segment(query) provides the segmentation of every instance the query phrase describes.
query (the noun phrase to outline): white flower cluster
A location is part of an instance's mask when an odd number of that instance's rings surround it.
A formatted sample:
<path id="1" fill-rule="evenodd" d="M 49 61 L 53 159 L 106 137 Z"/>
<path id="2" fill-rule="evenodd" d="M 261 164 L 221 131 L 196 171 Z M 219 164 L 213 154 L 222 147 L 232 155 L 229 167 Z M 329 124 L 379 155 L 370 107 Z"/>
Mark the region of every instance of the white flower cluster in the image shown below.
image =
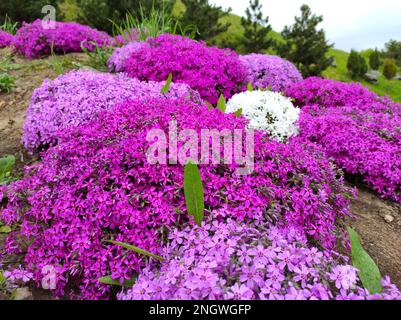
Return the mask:
<path id="1" fill-rule="evenodd" d="M 293 106 L 290 99 L 285 97 L 280 93 L 268 91 L 247 91 L 235 95 L 227 102 L 226 113 L 232 113 L 242 109 L 242 115 L 249 120 L 249 128 L 267 131 L 271 137 L 281 142 L 285 141 L 289 136 L 298 134 L 298 128 L 295 123 L 299 117 L 300 109 Z"/>

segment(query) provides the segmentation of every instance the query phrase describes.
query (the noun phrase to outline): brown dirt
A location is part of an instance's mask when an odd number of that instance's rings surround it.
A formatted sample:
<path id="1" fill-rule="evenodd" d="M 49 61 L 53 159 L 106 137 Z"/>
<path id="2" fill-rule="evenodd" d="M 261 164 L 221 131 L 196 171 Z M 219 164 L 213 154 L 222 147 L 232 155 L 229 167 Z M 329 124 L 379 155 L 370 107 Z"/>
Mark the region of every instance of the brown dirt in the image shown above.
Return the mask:
<path id="1" fill-rule="evenodd" d="M 356 219 L 347 222 L 360 234 L 364 247 L 378 265 L 383 275 L 389 275 L 394 283 L 401 289 L 401 205 L 390 201 L 383 200 L 371 191 L 365 188 L 359 188 L 358 198 L 352 202 L 351 212 L 355 215 Z M 390 222 L 385 221 L 391 217 Z"/>
<path id="2" fill-rule="evenodd" d="M 29 103 L 30 98 L 35 88 L 39 87 L 46 78 L 54 79 L 58 76 L 55 66 L 56 62 L 64 73 L 75 67 L 75 63 L 80 63 L 86 60 L 84 54 L 71 54 L 67 56 L 51 57 L 45 59 L 33 60 L 27 60 L 11 54 L 10 49 L 5 49 L 0 49 L 0 62 L 8 56 L 11 57 L 9 62 L 12 67 L 7 73 L 11 76 L 16 78 L 15 86 L 11 93 L 0 93 L 0 157 L 7 155 L 14 155 L 17 161 L 16 166 L 17 170 L 21 169 L 23 165 L 28 164 L 37 159 L 28 154 L 21 144 L 21 138 L 26 109 Z"/>
<path id="3" fill-rule="evenodd" d="M 371 191 L 360 187 L 358 199 L 353 201 L 351 210 L 355 216 L 354 220 L 348 219 L 347 224 L 352 225 L 360 235 L 365 248 L 377 263 L 383 275 L 390 275 L 394 283 L 401 287 L 401 205 L 381 199 Z M 21 172 L 22 166 L 37 160 L 26 152 L 21 144 L 21 137 L 25 114 L 33 90 L 40 85 L 45 78 L 55 78 L 57 73 L 48 59 L 29 61 L 13 56 L 11 62 L 20 67 L 9 71 L 10 76 L 16 77 L 16 86 L 12 93 L 0 93 L 0 157 L 12 154 L 17 158 L 17 172 Z M 68 60 L 64 72 L 71 68 L 71 63 L 84 61 L 85 56 L 81 54 L 74 54 L 63 57 L 58 57 L 59 61 Z M 6 49 L 0 49 L 0 60 L 11 53 Z M 42 299 L 49 298 L 46 294 L 34 292 L 35 298 Z M 385 216 L 395 219 L 391 222 L 386 222 Z M 0 245 L 2 239 L 5 235 L 0 235 Z"/>

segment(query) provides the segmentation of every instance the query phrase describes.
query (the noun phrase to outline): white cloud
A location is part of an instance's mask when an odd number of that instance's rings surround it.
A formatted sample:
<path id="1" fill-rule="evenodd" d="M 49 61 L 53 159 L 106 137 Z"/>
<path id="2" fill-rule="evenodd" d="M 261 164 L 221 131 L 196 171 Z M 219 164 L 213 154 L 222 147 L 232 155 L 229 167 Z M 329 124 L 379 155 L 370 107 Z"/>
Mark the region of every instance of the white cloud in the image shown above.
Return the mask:
<path id="1" fill-rule="evenodd" d="M 358 50 L 373 47 L 377 47 L 382 48 L 385 42 L 392 38 L 401 40 L 401 0 L 338 0 L 334 1 L 314 0 L 261 0 L 264 13 L 268 15 L 274 30 L 281 31 L 285 25 L 293 24 L 294 16 L 299 15 L 301 6 L 304 2 L 309 5 L 314 13 L 323 15 L 324 21 L 321 26 L 326 30 L 327 36 L 339 49 L 348 50 L 354 48 Z M 229 0 L 210 0 L 210 2 L 226 8 L 231 6 L 234 14 L 243 15 L 248 4 L 248 0 L 235 1 Z"/>

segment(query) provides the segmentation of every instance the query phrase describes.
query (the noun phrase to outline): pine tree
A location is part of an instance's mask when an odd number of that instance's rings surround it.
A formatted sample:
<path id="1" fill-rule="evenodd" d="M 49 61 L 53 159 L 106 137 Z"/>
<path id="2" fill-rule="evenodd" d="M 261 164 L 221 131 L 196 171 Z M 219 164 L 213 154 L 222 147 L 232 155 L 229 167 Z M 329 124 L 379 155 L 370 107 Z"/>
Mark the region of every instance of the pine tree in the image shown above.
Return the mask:
<path id="1" fill-rule="evenodd" d="M 368 70 L 368 66 L 365 59 L 362 55 L 359 54 L 359 76 L 363 77 L 367 72 Z"/>
<path id="2" fill-rule="evenodd" d="M 372 70 L 378 70 L 380 66 L 380 54 L 378 50 L 376 49 L 370 54 L 369 59 L 369 64 Z"/>
<path id="3" fill-rule="evenodd" d="M 286 26 L 283 31 L 282 35 L 286 43 L 278 45 L 278 51 L 280 55 L 286 58 L 294 63 L 302 73 L 304 77 L 313 76 L 318 76 L 333 63 L 333 58 L 327 56 L 329 49 L 334 45 L 328 44 L 324 30 L 317 30 L 317 26 L 323 21 L 323 17 L 312 14 L 311 9 L 306 5 L 301 6 L 301 17 L 296 17 L 294 25 L 290 27 Z"/>
<path id="4" fill-rule="evenodd" d="M 273 30 L 269 23 L 269 17 L 263 18 L 262 6 L 259 2 L 259 0 L 249 0 L 249 6 L 246 10 L 246 18 L 242 17 L 241 20 L 241 25 L 245 28 L 243 40 L 243 45 L 246 52 L 251 53 L 251 52 L 258 53 L 269 48 L 274 44 L 273 39 L 268 38 L 268 34 Z"/>
<path id="5" fill-rule="evenodd" d="M 185 26 L 189 26 L 193 25 L 197 27 L 198 31 L 197 35 L 194 38 L 198 40 L 202 39 L 210 43 L 214 43 L 214 38 L 218 35 L 224 32 L 229 28 L 230 24 L 228 23 L 223 23 L 219 20 L 223 17 L 227 16 L 232 9 L 224 10 L 220 7 L 210 5 L 208 0 L 182 0 L 183 4 L 185 5 L 186 9 L 182 16 L 181 15 L 180 22 Z"/>
<path id="6" fill-rule="evenodd" d="M 361 59 L 360 61 L 359 55 L 356 51 L 352 50 L 348 58 L 347 64 L 347 68 L 350 75 L 353 79 L 357 78 L 360 74 L 360 65 Z"/>

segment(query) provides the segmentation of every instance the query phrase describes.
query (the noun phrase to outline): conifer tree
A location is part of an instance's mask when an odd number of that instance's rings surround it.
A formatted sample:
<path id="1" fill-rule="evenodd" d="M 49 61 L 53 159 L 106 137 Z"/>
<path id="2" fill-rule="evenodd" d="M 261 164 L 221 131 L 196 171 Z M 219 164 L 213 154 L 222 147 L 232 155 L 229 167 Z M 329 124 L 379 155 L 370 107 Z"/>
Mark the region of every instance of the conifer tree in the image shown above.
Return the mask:
<path id="1" fill-rule="evenodd" d="M 243 46 L 246 52 L 251 53 L 251 52 L 258 53 L 262 51 L 270 48 L 273 44 L 273 39 L 269 38 L 268 36 L 272 29 L 271 25 L 269 23 L 269 17 L 263 17 L 262 6 L 258 0 L 249 0 L 249 6 L 246 10 L 246 18 L 242 17 L 241 20 L 241 24 L 244 28 Z"/>
<path id="2" fill-rule="evenodd" d="M 210 43 L 214 43 L 214 38 L 218 35 L 226 31 L 229 27 L 230 23 L 221 22 L 220 18 L 227 16 L 231 9 L 223 10 L 221 7 L 209 4 L 209 0 L 182 0 L 183 4 L 185 5 L 186 9 L 182 16 L 181 15 L 180 22 L 185 26 L 191 26 L 193 25 L 197 27 L 198 31 L 197 36 L 196 34 L 195 39 L 200 40 L 204 40 Z"/>
<path id="3" fill-rule="evenodd" d="M 285 27 L 282 33 L 282 36 L 286 43 L 278 45 L 278 51 L 281 56 L 293 62 L 305 77 L 312 76 L 318 76 L 333 63 L 333 58 L 328 56 L 328 51 L 333 45 L 329 44 L 326 38 L 324 29 L 317 30 L 317 26 L 323 21 L 323 16 L 318 16 L 312 13 L 308 5 L 301 5 L 301 17 L 295 17 L 295 21 L 294 25 Z"/>

